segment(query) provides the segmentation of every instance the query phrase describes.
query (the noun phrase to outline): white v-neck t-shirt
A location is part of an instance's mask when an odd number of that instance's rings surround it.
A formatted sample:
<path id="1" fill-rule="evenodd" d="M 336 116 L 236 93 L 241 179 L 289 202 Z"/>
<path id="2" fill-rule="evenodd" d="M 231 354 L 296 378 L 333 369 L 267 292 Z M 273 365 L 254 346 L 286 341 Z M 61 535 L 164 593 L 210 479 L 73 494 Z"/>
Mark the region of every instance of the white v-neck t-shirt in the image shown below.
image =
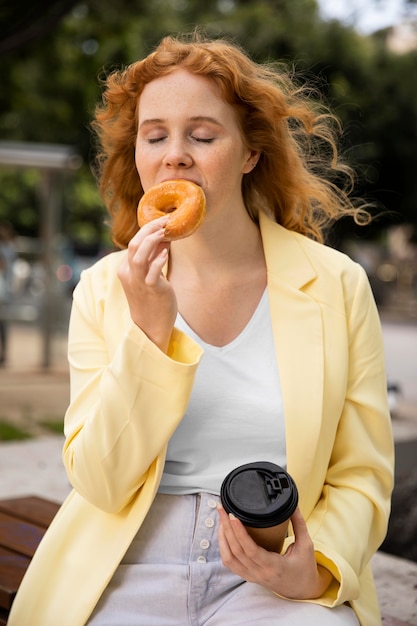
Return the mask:
<path id="1" fill-rule="evenodd" d="M 285 468 L 286 463 L 285 428 L 282 398 L 271 323 L 268 294 L 266 289 L 251 319 L 239 336 L 226 346 L 216 347 L 202 341 L 178 314 L 175 326 L 194 339 L 204 350 L 196 375 L 190 401 L 183 419 L 169 442 L 163 476 L 159 489 L 160 493 L 179 495 L 195 493 L 202 491 L 219 494 L 222 481 L 228 472 L 242 464 L 257 461 L 271 461 Z"/>

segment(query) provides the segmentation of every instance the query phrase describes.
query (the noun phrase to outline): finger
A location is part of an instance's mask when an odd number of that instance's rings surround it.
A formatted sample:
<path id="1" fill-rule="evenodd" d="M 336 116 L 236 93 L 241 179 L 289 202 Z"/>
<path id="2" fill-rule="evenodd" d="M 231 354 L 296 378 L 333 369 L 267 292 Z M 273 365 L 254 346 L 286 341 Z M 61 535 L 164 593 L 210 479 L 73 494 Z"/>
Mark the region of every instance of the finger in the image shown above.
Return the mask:
<path id="1" fill-rule="evenodd" d="M 223 564 L 236 574 L 247 581 L 256 583 L 272 590 L 275 590 L 275 581 L 276 577 L 280 572 L 280 565 L 281 555 L 268 552 L 256 544 L 249 535 L 241 522 L 235 518 L 229 516 L 223 511 L 219 511 L 220 522 L 219 527 L 219 544 L 220 552 Z M 236 550 L 236 543 L 230 538 L 234 536 L 237 540 L 238 536 L 240 548 Z"/>
<path id="2" fill-rule="evenodd" d="M 224 511 L 221 507 L 218 507 L 219 515 L 219 522 L 218 535 L 219 547 L 223 562 L 228 561 L 232 559 L 232 553 L 226 536 L 224 526 L 225 528 L 225 517 L 228 517 Z"/>
<path id="3" fill-rule="evenodd" d="M 166 217 L 162 217 L 148 223 L 138 230 L 129 242 L 128 247 L 129 251 L 132 257 L 136 252 L 143 244 L 147 238 L 152 237 L 156 235 L 156 238 L 163 239 L 164 231 L 166 225 L 167 219 Z"/>
<path id="4" fill-rule="evenodd" d="M 240 522 L 234 516 L 230 516 L 224 509 L 220 504 L 217 507 L 221 526 L 226 540 L 231 548 L 232 549 L 234 543 L 235 547 L 239 543 L 236 537 L 235 531 Z M 232 520 L 234 524 L 232 527 Z"/>
<path id="5" fill-rule="evenodd" d="M 149 285 L 155 285 L 160 278 L 162 270 L 167 261 L 169 244 L 163 243 L 164 231 L 160 230 L 146 238 L 139 247 L 132 239 L 128 246 L 128 255 L 121 264 L 117 273 L 119 278 L 125 286 L 132 282 L 136 284 L 138 279 Z"/>
<path id="6" fill-rule="evenodd" d="M 296 545 L 299 547 L 308 547 L 312 546 L 312 541 L 310 536 L 308 530 L 306 523 L 298 506 L 291 517 L 291 521 L 294 533 Z"/>
<path id="7" fill-rule="evenodd" d="M 233 528 L 231 526 L 231 521 L 229 516 L 226 512 L 221 505 L 218 505 L 219 523 L 219 541 L 223 548 L 223 559 L 224 561 L 226 556 L 228 562 L 235 560 L 234 552 L 236 551 L 236 540 L 234 534 Z"/>
<path id="8" fill-rule="evenodd" d="M 219 523 L 218 538 L 220 554 L 224 566 L 234 573 L 242 578 L 247 580 L 249 576 L 249 569 L 241 563 L 239 559 L 235 557 L 234 550 L 229 543 L 230 537 L 230 527 L 228 532 L 225 530 L 229 523 L 227 514 L 223 512 L 223 516 Z"/>
<path id="9" fill-rule="evenodd" d="M 262 564 L 262 555 L 263 549 L 258 546 L 249 535 L 242 522 L 232 515 L 228 515 L 221 507 L 219 511 L 220 522 L 230 551 L 234 558 L 245 567 L 252 567 L 255 565 Z"/>
<path id="10" fill-rule="evenodd" d="M 134 272 L 139 270 L 144 280 L 148 272 L 150 263 L 160 254 L 165 234 L 164 228 L 161 228 L 149 234 L 142 241 L 135 240 L 131 240 L 128 245 L 128 263 Z"/>
<path id="11" fill-rule="evenodd" d="M 140 228 L 138 232 L 141 232 L 146 234 L 148 232 L 152 232 L 152 230 L 156 230 L 160 228 L 161 227 L 165 227 L 169 219 L 169 215 L 164 215 L 148 222 L 143 226 L 141 227 Z"/>
<path id="12" fill-rule="evenodd" d="M 162 270 L 168 259 L 168 248 L 164 247 L 154 259 L 150 262 L 148 272 L 145 279 L 145 284 L 149 286 L 155 285 L 161 278 Z"/>
<path id="13" fill-rule="evenodd" d="M 291 517 L 291 521 L 295 535 L 301 535 L 307 532 L 307 528 L 303 517 L 299 509 L 299 507 L 297 507 Z"/>

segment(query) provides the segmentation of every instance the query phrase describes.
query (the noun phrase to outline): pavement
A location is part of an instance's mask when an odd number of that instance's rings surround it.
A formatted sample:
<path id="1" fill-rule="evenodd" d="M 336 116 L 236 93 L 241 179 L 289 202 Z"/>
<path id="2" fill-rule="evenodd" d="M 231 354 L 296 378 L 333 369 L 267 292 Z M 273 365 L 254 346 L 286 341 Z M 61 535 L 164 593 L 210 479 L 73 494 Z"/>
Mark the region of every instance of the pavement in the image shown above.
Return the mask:
<path id="1" fill-rule="evenodd" d="M 0 442 L 0 498 L 17 497 L 21 495 L 35 495 L 62 502 L 71 490 L 61 459 L 64 434 L 52 434 L 45 424 L 62 421 L 69 399 L 69 378 L 66 357 L 66 336 L 61 333 L 54 336 L 51 345 L 51 356 L 49 368 L 42 367 L 44 344 L 42 335 L 36 327 L 23 324 L 12 324 L 10 330 L 9 356 L 7 366 L 0 370 L 0 420 L 10 422 L 31 433 L 34 438 L 23 441 Z M 397 448 L 401 451 L 403 443 L 413 451 L 407 455 L 401 453 L 403 465 L 416 467 L 417 461 L 417 379 L 417 323 L 402 323 L 395 320 L 382 321 L 388 374 L 390 380 L 399 386 L 392 399 L 393 415 L 392 425 Z M 390 623 L 387 618 L 383 624 L 402 624 L 417 625 L 417 563 L 379 552 L 373 558 L 372 563 L 382 611 L 393 619 Z"/>

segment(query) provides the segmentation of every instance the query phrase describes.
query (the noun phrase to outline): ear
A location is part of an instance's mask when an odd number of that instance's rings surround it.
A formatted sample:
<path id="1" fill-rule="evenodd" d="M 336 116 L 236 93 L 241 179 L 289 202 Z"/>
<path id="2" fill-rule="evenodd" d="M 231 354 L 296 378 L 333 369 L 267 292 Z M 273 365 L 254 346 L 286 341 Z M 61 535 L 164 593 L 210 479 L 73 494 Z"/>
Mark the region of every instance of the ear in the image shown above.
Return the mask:
<path id="1" fill-rule="evenodd" d="M 250 150 L 246 161 L 243 166 L 242 173 L 245 174 L 251 172 L 256 166 L 260 157 L 261 153 L 260 151 L 256 150 Z"/>

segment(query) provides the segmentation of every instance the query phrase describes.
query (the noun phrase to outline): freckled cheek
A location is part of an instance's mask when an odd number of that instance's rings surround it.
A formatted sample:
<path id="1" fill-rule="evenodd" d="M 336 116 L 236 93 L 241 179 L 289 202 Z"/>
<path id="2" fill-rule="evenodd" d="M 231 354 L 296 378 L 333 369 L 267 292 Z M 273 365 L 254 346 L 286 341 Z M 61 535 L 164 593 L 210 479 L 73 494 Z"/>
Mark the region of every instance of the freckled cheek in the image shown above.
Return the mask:
<path id="1" fill-rule="evenodd" d="M 224 185 L 226 181 L 225 179 L 229 179 L 231 184 L 234 185 L 234 178 L 239 178 L 242 172 L 243 162 L 235 152 L 231 151 L 226 152 L 219 150 L 218 153 L 213 154 L 210 163 L 207 167 L 207 172 L 210 176 L 212 182 L 222 183 Z"/>
<path id="2" fill-rule="evenodd" d="M 136 169 L 141 179 L 142 184 L 145 188 L 146 179 L 153 175 L 154 172 L 158 165 L 158 163 L 153 155 L 147 151 L 142 149 L 135 149 L 135 161 Z"/>
<path id="3" fill-rule="evenodd" d="M 143 152 L 141 149 L 140 151 L 136 145 L 135 148 L 135 162 L 136 168 L 139 172 L 142 163 L 144 163 L 144 159 Z"/>

